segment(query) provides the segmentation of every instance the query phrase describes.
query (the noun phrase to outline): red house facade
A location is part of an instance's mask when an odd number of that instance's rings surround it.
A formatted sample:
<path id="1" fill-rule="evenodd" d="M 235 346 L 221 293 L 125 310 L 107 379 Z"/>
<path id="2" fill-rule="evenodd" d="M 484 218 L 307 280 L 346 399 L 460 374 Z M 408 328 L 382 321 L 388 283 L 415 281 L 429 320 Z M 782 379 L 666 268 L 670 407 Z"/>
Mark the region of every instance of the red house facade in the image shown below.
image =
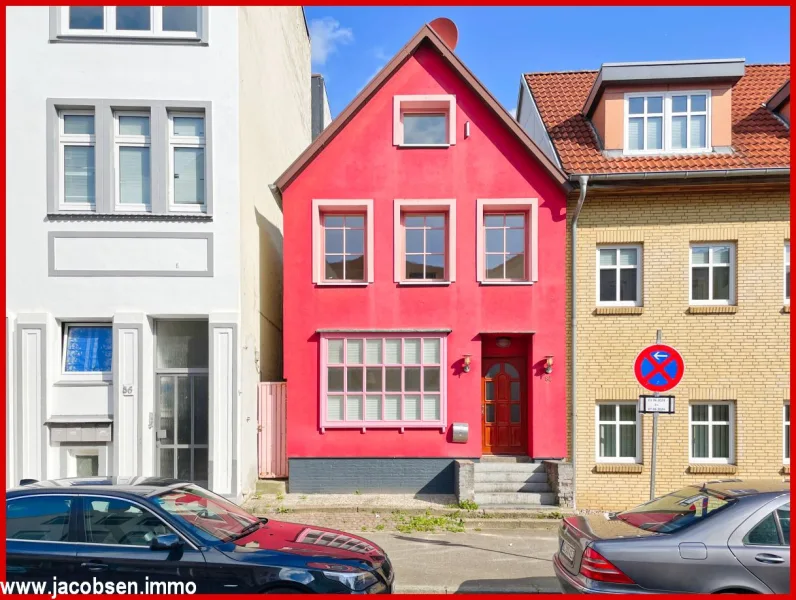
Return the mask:
<path id="1" fill-rule="evenodd" d="M 528 456 L 537 459 L 566 457 L 565 282 L 566 179 L 429 26 L 425 26 L 279 179 L 284 219 L 284 366 L 287 385 L 287 448 L 290 492 L 349 492 L 356 491 L 453 493 L 453 460 L 463 458 L 476 460 L 491 454 Z"/>

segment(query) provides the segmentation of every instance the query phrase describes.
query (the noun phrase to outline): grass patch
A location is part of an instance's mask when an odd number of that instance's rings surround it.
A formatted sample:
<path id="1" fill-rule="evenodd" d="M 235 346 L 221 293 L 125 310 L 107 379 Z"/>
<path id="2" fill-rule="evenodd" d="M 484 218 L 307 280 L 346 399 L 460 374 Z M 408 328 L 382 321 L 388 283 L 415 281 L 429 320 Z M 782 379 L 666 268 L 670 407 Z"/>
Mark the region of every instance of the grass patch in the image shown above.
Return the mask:
<path id="1" fill-rule="evenodd" d="M 465 499 L 458 502 L 458 508 L 468 511 L 476 511 L 479 507 L 477 503 L 469 499 Z"/>
<path id="2" fill-rule="evenodd" d="M 377 524 L 375 528 L 376 531 L 382 531 L 385 529 L 385 525 L 383 524 Z"/>
<path id="3" fill-rule="evenodd" d="M 291 509 L 286 507 L 280 506 L 276 508 L 276 512 L 279 514 L 285 514 L 291 512 Z"/>
<path id="4" fill-rule="evenodd" d="M 553 519 L 560 520 L 564 518 L 564 514 L 559 511 L 552 511 L 548 512 L 540 512 L 535 514 L 535 518 L 540 519 Z"/>
<path id="5" fill-rule="evenodd" d="M 298 498 L 301 500 L 305 500 L 307 499 L 307 495 L 302 495 Z"/>
<path id="6" fill-rule="evenodd" d="M 431 514 L 430 510 L 427 510 L 425 514 L 408 517 L 402 514 L 397 515 L 396 520 L 396 529 L 400 532 L 404 533 L 423 532 L 436 532 L 440 530 L 451 532 L 465 532 L 464 523 L 459 512 L 454 513 L 450 515 L 442 515 L 436 516 Z"/>
<path id="7" fill-rule="evenodd" d="M 279 491 L 276 495 L 276 499 L 280 501 L 284 499 L 284 493 L 280 492 Z"/>
<path id="8" fill-rule="evenodd" d="M 354 493 L 356 495 L 361 495 L 361 491 L 359 490 L 355 490 Z"/>

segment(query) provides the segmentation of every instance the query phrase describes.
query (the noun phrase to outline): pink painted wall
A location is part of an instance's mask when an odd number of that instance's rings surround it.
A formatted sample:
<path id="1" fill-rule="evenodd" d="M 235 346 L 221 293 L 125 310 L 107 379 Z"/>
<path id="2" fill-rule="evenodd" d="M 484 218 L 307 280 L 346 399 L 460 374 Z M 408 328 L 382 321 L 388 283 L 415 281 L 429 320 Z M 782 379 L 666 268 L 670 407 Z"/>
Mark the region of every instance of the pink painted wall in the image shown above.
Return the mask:
<path id="1" fill-rule="evenodd" d="M 284 229 L 284 361 L 288 390 L 288 457 L 476 457 L 481 455 L 481 332 L 535 330 L 529 351 L 530 422 L 530 454 L 537 457 L 562 457 L 566 455 L 565 258 L 565 196 L 555 182 L 440 56 L 425 46 L 406 62 L 283 193 Z M 325 328 L 448 328 L 448 426 L 455 421 L 469 423 L 470 437 L 468 444 L 451 444 L 451 432 L 437 430 L 329 430 L 319 433 L 319 342 L 317 330 Z M 480 286 L 476 279 L 476 198 L 539 198 L 539 280 L 534 286 Z M 457 199 L 456 281 L 448 286 L 400 286 L 393 281 L 393 199 Z M 318 287 L 312 283 L 312 199 L 374 199 L 375 282 L 365 287 Z M 403 149 L 393 146 L 393 96 L 401 94 L 456 94 L 456 145 L 441 149 Z M 556 356 L 556 372 L 545 382 L 540 369 L 548 353 Z M 461 356 L 466 353 L 473 355 L 470 374 L 460 373 Z M 464 139 L 464 123 L 470 121 L 470 138 Z"/>

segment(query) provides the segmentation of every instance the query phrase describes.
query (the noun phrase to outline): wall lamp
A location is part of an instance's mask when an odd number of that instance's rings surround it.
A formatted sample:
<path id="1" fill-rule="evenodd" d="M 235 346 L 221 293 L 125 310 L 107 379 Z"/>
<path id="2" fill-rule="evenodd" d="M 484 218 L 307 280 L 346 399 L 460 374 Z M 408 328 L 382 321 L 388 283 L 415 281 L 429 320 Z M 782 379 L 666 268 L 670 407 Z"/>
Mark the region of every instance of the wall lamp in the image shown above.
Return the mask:
<path id="1" fill-rule="evenodd" d="M 554 359 L 553 355 L 547 355 L 544 369 L 546 374 L 551 374 L 553 369 L 553 359 Z"/>
<path id="2" fill-rule="evenodd" d="M 470 372 L 471 354 L 464 354 L 463 357 L 463 369 L 462 367 L 463 372 L 468 373 Z"/>

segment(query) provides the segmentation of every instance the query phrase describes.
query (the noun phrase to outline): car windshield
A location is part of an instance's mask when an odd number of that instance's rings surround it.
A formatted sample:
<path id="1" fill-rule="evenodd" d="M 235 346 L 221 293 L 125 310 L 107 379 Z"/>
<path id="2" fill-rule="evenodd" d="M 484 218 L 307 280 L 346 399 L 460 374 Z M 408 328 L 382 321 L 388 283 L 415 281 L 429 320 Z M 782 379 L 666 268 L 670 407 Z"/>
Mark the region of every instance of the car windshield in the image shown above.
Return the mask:
<path id="1" fill-rule="evenodd" d="M 653 500 L 630 510 L 617 514 L 616 518 L 632 526 L 649 531 L 661 533 L 671 533 L 683 529 L 710 517 L 731 504 L 733 500 L 724 498 L 703 488 L 693 487 L 687 487 L 680 490 Z"/>
<path id="2" fill-rule="evenodd" d="M 256 529 L 260 520 L 226 499 L 198 486 L 189 485 L 167 491 L 154 497 L 153 501 L 186 525 L 199 536 L 211 543 L 219 541 L 228 542 L 243 536 Z"/>

